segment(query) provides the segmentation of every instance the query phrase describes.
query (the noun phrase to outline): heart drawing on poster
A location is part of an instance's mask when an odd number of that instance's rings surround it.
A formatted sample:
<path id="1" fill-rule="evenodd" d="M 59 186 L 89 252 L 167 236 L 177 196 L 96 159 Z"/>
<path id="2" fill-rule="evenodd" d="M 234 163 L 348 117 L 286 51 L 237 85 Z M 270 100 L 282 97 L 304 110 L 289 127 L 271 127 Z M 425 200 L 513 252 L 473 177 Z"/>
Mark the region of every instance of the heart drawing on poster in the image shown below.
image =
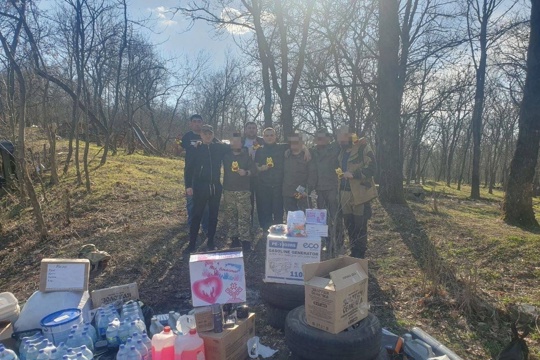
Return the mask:
<path id="1" fill-rule="evenodd" d="M 214 304 L 221 294 L 223 289 L 223 283 L 221 277 L 213 276 L 194 282 L 192 288 L 193 294 L 198 298 L 210 304 Z"/>

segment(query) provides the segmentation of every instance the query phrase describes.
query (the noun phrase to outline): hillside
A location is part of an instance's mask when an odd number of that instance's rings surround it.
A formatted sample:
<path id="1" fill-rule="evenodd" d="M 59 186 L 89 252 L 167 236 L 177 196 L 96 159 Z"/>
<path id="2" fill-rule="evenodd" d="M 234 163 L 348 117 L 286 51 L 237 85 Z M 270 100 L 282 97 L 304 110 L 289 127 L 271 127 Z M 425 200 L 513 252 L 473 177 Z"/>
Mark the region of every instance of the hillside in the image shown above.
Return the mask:
<path id="1" fill-rule="evenodd" d="M 411 326 L 420 326 L 444 343 L 465 359 L 486 359 L 497 354 L 510 338 L 509 320 L 515 319 L 517 305 L 540 306 L 540 234 L 505 225 L 500 219 L 501 191 L 489 196 L 486 192 L 482 201 L 467 201 L 469 189 L 465 187 L 462 192 L 434 183 L 424 187 L 437 198 L 437 212 L 430 195 L 426 200 L 411 200 L 407 206 L 384 206 L 376 202 L 374 216 L 370 223 L 370 299 L 373 312 L 379 316 L 383 325 L 400 333 Z M 186 259 L 182 259 L 182 250 L 187 244 L 186 216 L 182 182 L 183 160 L 152 157 L 139 154 L 128 156 L 122 153 L 110 157 L 106 165 L 99 167 L 98 148 L 92 146 L 91 165 L 92 193 L 86 193 L 83 186 L 76 188 L 74 168 L 63 178 L 59 186 L 47 188 L 45 201 L 41 192 L 43 208 L 52 235 L 45 241 L 38 241 L 30 209 L 19 205 L 16 198 L 9 194 L 0 198 L 2 231 L 0 243 L 0 259 L 1 263 L 0 290 L 13 292 L 21 302 L 38 288 L 39 262 L 43 257 L 75 257 L 82 244 L 93 243 L 114 257 L 105 270 L 91 275 L 91 288 L 95 289 L 136 281 L 139 285 L 141 299 L 160 312 L 171 310 L 187 311 L 190 307 L 189 274 Z M 281 349 L 274 359 L 288 359 L 289 355 L 283 341 L 283 334 L 265 325 L 265 309 L 258 299 L 258 291 L 264 271 L 264 243 L 260 240 L 254 252 L 247 256 L 246 265 L 249 302 L 258 313 L 257 330 L 263 344 Z M 540 334 L 537 328 L 528 340 L 534 359 L 540 359 Z M 71 209 L 70 224 L 66 223 L 66 205 L 68 196 Z M 227 247 L 227 240 L 218 235 L 217 247 Z M 65 143 L 61 142 L 58 152 L 65 154 Z M 218 234 L 224 234 L 223 222 L 219 223 Z"/>

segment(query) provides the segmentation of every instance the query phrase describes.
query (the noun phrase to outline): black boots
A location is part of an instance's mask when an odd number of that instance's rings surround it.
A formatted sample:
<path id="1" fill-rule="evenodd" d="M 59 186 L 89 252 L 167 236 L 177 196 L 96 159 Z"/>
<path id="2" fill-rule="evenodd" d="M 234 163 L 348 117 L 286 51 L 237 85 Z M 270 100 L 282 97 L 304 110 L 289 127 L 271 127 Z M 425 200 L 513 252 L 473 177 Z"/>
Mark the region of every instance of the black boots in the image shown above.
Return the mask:
<path id="1" fill-rule="evenodd" d="M 362 216 L 355 216 L 350 214 L 348 215 L 344 215 L 345 226 L 347 230 L 349 237 L 349 241 L 351 249 L 351 256 L 358 258 L 364 258 L 367 247 L 367 220 Z"/>

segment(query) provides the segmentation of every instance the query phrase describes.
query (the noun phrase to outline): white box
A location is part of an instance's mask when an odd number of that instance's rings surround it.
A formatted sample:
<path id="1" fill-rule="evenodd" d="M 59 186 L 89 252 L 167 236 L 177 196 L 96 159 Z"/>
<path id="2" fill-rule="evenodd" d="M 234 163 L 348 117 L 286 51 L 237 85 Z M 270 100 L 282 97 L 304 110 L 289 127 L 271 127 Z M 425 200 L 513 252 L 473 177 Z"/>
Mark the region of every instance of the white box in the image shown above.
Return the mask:
<path id="1" fill-rule="evenodd" d="M 325 209 L 306 209 L 306 224 L 313 224 L 326 225 L 327 223 L 327 210 Z"/>
<path id="2" fill-rule="evenodd" d="M 328 237 L 328 225 L 312 224 L 306 224 L 306 233 L 310 236 Z"/>
<path id="3" fill-rule="evenodd" d="M 246 292 L 245 269 L 242 251 L 228 251 L 200 254 L 191 254 L 189 264 L 193 307 L 212 305 L 213 304 L 242 303 L 246 301 Z"/>
<path id="4" fill-rule="evenodd" d="M 304 284 L 302 265 L 308 263 L 319 262 L 321 254 L 321 237 L 316 236 L 296 237 L 279 236 L 270 234 L 267 238 L 265 273 L 265 277 L 264 281 L 269 283 Z"/>
<path id="5" fill-rule="evenodd" d="M 124 285 L 116 286 L 103 289 L 95 290 L 91 292 L 92 303 L 94 308 L 98 308 L 104 305 L 114 304 L 119 309 L 122 305 L 122 304 L 130 300 L 139 300 L 139 295 L 137 283 L 131 283 Z"/>

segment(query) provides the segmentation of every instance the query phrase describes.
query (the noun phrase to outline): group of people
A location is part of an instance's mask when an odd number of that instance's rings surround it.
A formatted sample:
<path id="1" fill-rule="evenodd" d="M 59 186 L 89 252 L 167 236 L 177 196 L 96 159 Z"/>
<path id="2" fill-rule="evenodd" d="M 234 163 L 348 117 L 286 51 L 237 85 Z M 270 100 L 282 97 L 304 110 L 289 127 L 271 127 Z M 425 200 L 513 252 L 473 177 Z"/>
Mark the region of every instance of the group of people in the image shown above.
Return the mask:
<path id="1" fill-rule="evenodd" d="M 256 215 L 260 226 L 265 233 L 273 224 L 283 224 L 286 211 L 306 210 L 311 207 L 327 210 L 329 222 L 329 235 L 326 246 L 330 258 L 344 252 L 342 223 L 347 230 L 351 255 L 355 257 L 364 258 L 367 247 L 367 224 L 371 214 L 371 200 L 378 196 L 374 181 L 375 169 L 375 157 L 365 138 L 360 138 L 344 129 L 340 130 L 335 143 L 332 136 L 325 128 L 317 129 L 313 148 L 308 149 L 300 134 L 289 136 L 286 143 L 277 143 L 276 131 L 272 128 L 262 130 L 262 137 L 258 136 L 257 124 L 253 122 L 245 123 L 243 134 L 235 133 L 228 144 L 215 139 L 212 126 L 204 124 L 201 115 L 193 115 L 190 119 L 191 130 L 182 137 L 181 145 L 185 152 L 185 165 L 184 176 L 190 240 L 186 252 L 195 252 L 197 238 L 201 227 L 207 238 L 208 250 L 215 250 L 215 237 L 221 200 L 223 196 L 231 247 L 242 247 L 245 252 L 251 250 L 253 239 L 252 225 Z M 223 185 L 220 179 L 223 167 Z"/>

